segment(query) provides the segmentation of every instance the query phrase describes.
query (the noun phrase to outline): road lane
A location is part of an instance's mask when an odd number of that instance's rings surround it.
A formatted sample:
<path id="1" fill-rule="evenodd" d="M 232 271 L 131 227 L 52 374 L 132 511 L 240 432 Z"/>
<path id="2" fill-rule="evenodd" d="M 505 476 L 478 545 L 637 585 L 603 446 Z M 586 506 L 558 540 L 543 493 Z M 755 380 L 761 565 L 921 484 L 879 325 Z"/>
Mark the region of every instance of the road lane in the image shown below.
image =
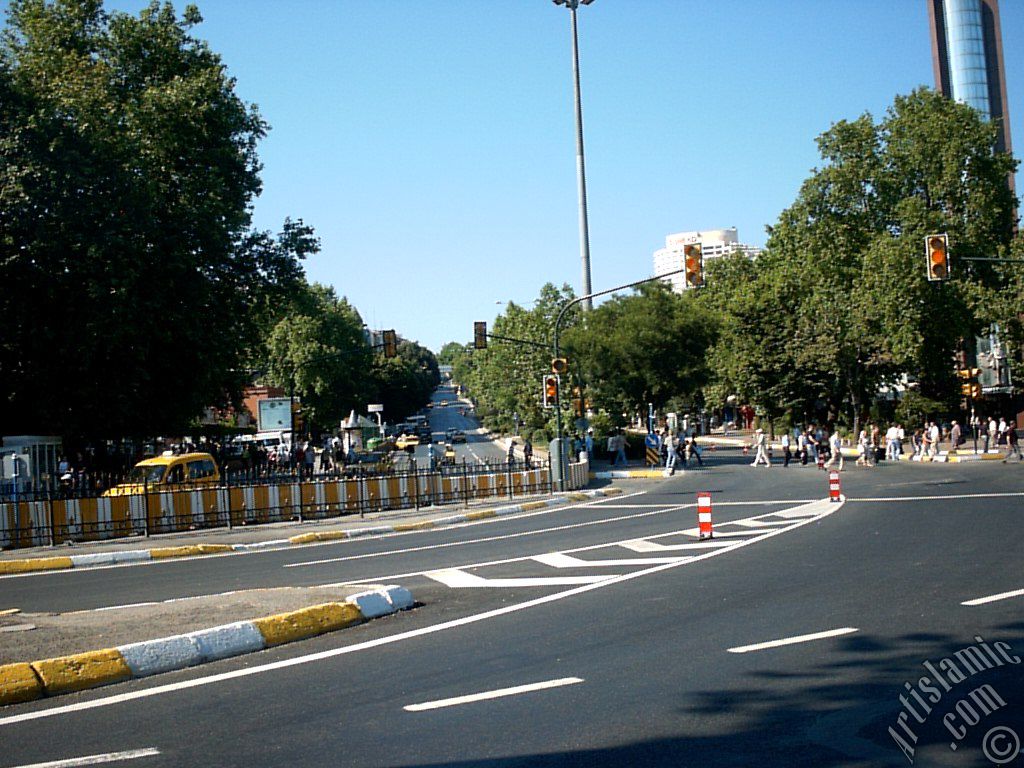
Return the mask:
<path id="1" fill-rule="evenodd" d="M 723 557 L 666 569 L 483 620 L 300 664 L 115 706 L 117 722 L 143 738 L 154 736 L 165 722 L 176 722 L 173 740 L 148 738 L 165 753 L 161 765 L 253 764 L 317 765 L 332 761 L 352 765 L 489 765 L 513 758 L 530 764 L 673 765 L 688 763 L 763 765 L 839 765 L 857 758 L 897 766 L 904 758 L 885 731 L 900 707 L 898 697 L 926 659 L 940 659 L 978 634 L 1021 648 L 1018 612 L 1009 600 L 974 609 L 958 606 L 959 569 L 950 566 L 964 544 L 990 548 L 992 557 L 978 573 L 991 582 L 1016 578 L 1016 561 L 999 558 L 1014 550 L 1017 527 L 1015 511 L 991 506 L 970 511 L 966 535 L 951 539 L 966 517 L 939 504 L 933 509 L 895 502 L 890 505 L 849 503 L 838 514 Z M 0 738 L 13 745 L 12 759 L 46 758 L 47 735 L 57 729 L 75 745 L 110 722 L 112 715 L 100 709 L 70 713 L 56 720 L 0 725 Z M 533 697 L 515 697 L 431 712 L 407 713 L 401 709 L 412 701 L 429 701 L 568 676 L 588 681 Z M 726 650 L 756 637 L 785 637 L 828 625 L 860 627 L 859 634 L 826 642 L 779 648 L 768 654 L 730 655 Z M 942 748 L 940 723 L 922 734 L 921 755 Z M 999 670 L 993 684 L 1008 692 L 1023 690 L 1011 670 Z M 325 651 L 363 641 L 365 634 L 317 644 Z M 80 700 L 111 693 L 96 691 L 75 697 Z"/>

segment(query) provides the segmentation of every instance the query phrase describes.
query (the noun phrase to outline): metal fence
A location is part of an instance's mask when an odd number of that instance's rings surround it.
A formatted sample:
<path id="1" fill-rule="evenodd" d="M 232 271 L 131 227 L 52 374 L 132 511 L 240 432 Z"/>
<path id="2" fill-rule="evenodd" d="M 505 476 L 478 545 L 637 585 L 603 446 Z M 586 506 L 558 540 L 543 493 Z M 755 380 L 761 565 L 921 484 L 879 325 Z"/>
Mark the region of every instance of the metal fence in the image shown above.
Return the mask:
<path id="1" fill-rule="evenodd" d="M 523 462 L 460 464 L 420 468 L 412 461 L 407 467 L 348 475 L 324 475 L 303 480 L 298 473 L 255 478 L 231 474 L 215 485 L 198 483 L 144 489 L 140 492 L 118 494 L 116 490 L 101 495 L 76 492 L 65 495 L 33 494 L 0 505 L 0 548 L 21 547 L 215 528 L 227 528 L 293 520 L 319 519 L 429 506 L 467 504 L 476 499 L 524 496 L 553 491 L 549 464 L 526 466 Z M 586 465 L 571 466 L 572 487 L 582 487 L 586 482 Z"/>

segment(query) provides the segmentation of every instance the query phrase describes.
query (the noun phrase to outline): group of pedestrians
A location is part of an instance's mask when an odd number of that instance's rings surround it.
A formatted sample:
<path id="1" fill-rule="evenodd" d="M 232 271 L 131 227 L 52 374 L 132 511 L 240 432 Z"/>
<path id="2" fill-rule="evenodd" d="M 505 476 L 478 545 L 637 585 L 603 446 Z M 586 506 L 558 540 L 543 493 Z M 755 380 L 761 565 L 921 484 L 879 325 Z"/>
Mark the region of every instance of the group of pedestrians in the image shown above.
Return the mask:
<path id="1" fill-rule="evenodd" d="M 682 466 L 687 467 L 692 461 L 696 461 L 697 465 L 703 466 L 699 448 L 693 436 L 687 432 L 676 432 L 666 428 L 660 434 L 660 440 L 661 452 L 667 474 L 673 474 L 678 462 L 682 460 Z"/>
<path id="2" fill-rule="evenodd" d="M 937 422 L 928 420 L 909 435 L 901 423 L 892 423 L 883 434 L 878 424 L 868 423 L 856 436 L 857 466 L 873 467 L 882 456 L 887 460 L 897 462 L 906 451 L 915 458 L 938 457 L 942 443 L 948 443 L 949 450 L 955 450 L 967 442 L 968 432 L 954 419 L 946 429 Z M 783 467 L 798 459 L 803 466 L 809 462 L 823 468 L 835 466 L 842 470 L 844 466 L 843 448 L 844 442 L 837 429 L 829 430 L 812 425 L 783 434 L 780 441 L 783 454 Z M 1020 448 L 1015 421 L 992 418 L 987 421 L 976 420 L 982 454 L 1002 446 L 1006 447 L 1005 463 L 1011 460 L 1024 461 Z M 767 436 L 762 429 L 756 429 L 749 447 L 755 454 L 752 466 L 771 466 L 772 449 Z"/>

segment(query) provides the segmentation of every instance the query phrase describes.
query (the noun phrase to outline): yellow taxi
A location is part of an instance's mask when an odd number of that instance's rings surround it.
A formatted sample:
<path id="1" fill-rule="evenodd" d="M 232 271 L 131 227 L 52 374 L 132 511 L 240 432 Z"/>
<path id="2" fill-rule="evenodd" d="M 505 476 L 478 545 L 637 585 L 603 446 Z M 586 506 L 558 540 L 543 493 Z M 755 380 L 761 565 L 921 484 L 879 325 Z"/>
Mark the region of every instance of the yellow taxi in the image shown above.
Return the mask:
<path id="1" fill-rule="evenodd" d="M 401 434 L 395 442 L 396 449 L 405 450 L 408 448 L 414 448 L 420 444 L 420 440 L 418 436 L 414 434 Z"/>
<path id="2" fill-rule="evenodd" d="M 198 487 L 218 484 L 221 478 L 216 462 L 211 454 L 199 452 L 176 455 L 169 451 L 161 455 L 140 461 L 134 466 L 129 475 L 128 482 L 122 483 L 104 492 L 103 496 L 119 496 L 139 494 L 154 490 L 169 490 L 175 487 Z"/>

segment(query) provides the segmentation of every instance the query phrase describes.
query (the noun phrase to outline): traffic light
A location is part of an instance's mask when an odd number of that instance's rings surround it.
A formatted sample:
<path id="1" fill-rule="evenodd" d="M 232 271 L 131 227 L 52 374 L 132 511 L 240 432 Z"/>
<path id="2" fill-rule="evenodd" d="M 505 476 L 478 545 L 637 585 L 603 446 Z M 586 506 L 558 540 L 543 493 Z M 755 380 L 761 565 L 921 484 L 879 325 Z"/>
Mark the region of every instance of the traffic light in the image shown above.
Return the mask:
<path id="1" fill-rule="evenodd" d="M 684 246 L 685 283 L 687 287 L 700 287 L 704 285 L 702 243 L 694 243 Z"/>
<path id="2" fill-rule="evenodd" d="M 487 345 L 487 323 L 483 321 L 474 322 L 474 349 L 486 349 Z"/>
<path id="3" fill-rule="evenodd" d="M 961 387 L 961 395 L 977 399 L 981 396 L 981 387 L 979 380 L 981 373 L 981 368 L 973 368 L 969 369 L 962 369 L 957 371 L 958 377 L 963 380 Z"/>
<path id="4" fill-rule="evenodd" d="M 572 410 L 575 415 L 581 418 L 585 416 L 585 406 L 581 388 L 580 386 L 574 386 L 572 389 Z"/>
<path id="5" fill-rule="evenodd" d="M 545 375 L 543 378 L 543 408 L 554 408 L 558 406 L 558 396 L 559 392 L 558 379 L 557 375 Z"/>
<path id="6" fill-rule="evenodd" d="M 945 233 L 928 235 L 925 239 L 927 262 L 927 280 L 934 282 L 948 281 L 950 272 L 949 265 L 948 237 Z"/>
<path id="7" fill-rule="evenodd" d="M 397 339 L 395 330 L 385 330 L 382 332 L 384 352 L 385 358 L 393 358 L 397 356 Z"/>
<path id="8" fill-rule="evenodd" d="M 567 359 L 560 357 L 558 358 L 553 358 L 551 362 L 551 372 L 557 375 L 563 375 L 567 373 L 568 369 Z"/>

